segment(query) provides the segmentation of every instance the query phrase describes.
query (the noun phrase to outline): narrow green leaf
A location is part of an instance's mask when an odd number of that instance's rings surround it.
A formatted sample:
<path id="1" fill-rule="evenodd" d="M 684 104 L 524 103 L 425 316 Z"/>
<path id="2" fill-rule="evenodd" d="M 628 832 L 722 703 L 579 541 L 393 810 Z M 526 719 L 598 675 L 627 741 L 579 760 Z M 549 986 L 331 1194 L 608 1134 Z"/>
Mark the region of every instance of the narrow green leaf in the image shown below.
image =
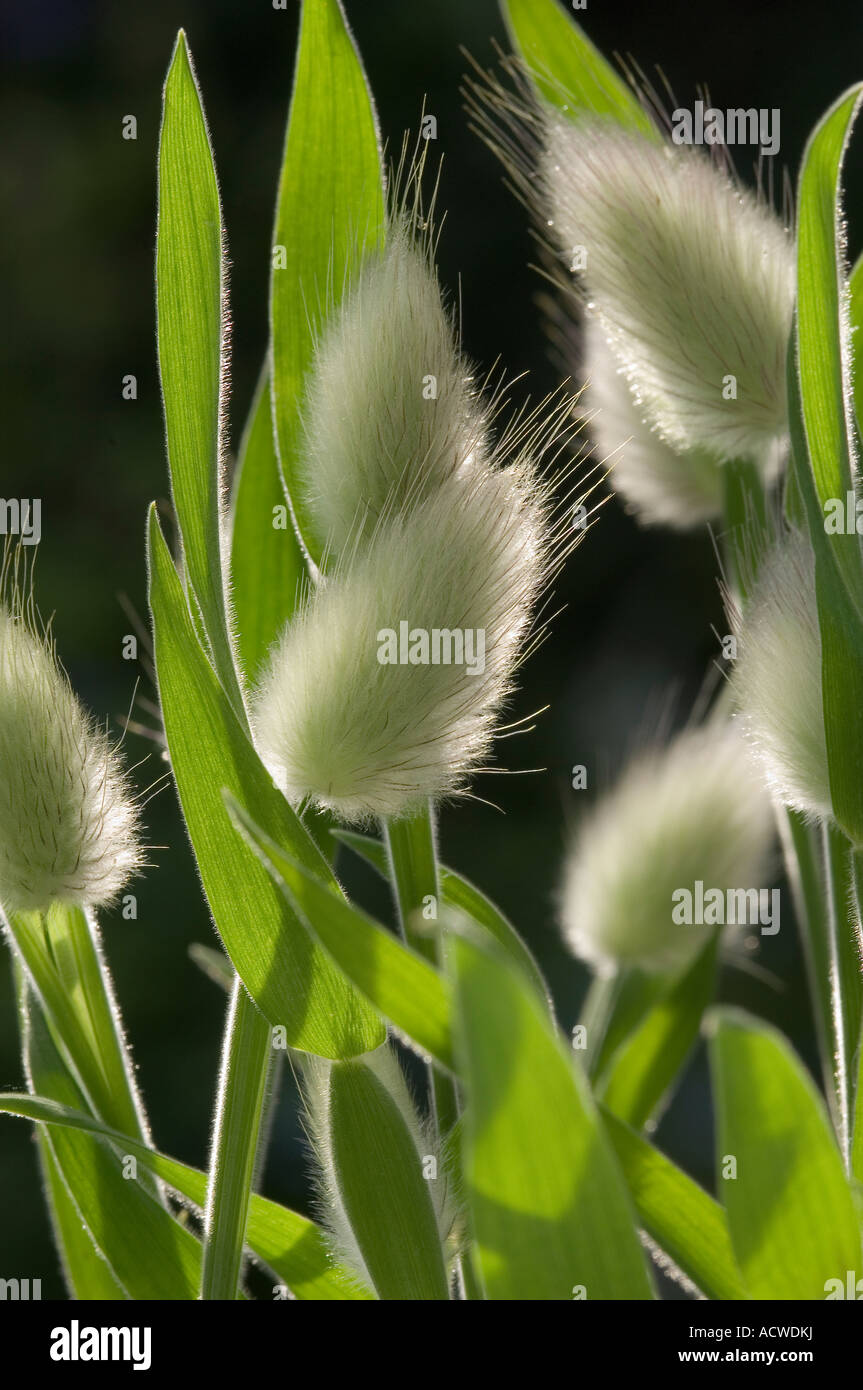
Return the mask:
<path id="1" fill-rule="evenodd" d="M 355 1281 L 333 1263 L 321 1233 L 315 1223 L 293 1211 L 258 1195 L 252 1196 L 247 1238 L 250 1250 L 281 1278 L 297 1299 L 326 1300 L 368 1300 L 371 1295 L 358 1287 Z M 202 1208 L 206 1200 L 207 1174 L 181 1163 L 107 1127 L 87 1113 L 44 1096 L 13 1092 L 0 1093 L 0 1112 L 27 1118 L 59 1130 L 81 1131 L 132 1155 L 177 1194 L 197 1208 Z"/>
<path id="2" fill-rule="evenodd" d="M 233 830 L 220 792 L 224 786 L 249 809 L 278 843 L 290 845 L 293 855 L 331 882 L 331 870 L 283 796 L 278 792 L 228 701 L 196 639 L 183 591 L 153 510 L 149 536 L 150 595 L 159 690 L 171 760 L 184 815 L 216 927 L 244 985 L 270 1024 L 284 1026 L 289 1046 L 334 1058 L 363 1054 L 383 1041 L 383 1029 L 376 1017 L 310 937 L 260 862 Z"/>
<path id="3" fill-rule="evenodd" d="M 733 1009 L 719 1011 L 711 1047 L 718 1115 L 717 1162 L 734 1250 L 748 1291 L 756 1299 L 824 1299 L 831 1279 L 845 1280 L 847 1271 L 861 1268 L 861 1238 L 855 1206 L 824 1106 L 807 1073 L 780 1034 L 765 1024 Z M 732 1158 L 736 1166 L 736 1176 L 729 1171 Z"/>
<path id="4" fill-rule="evenodd" d="M 239 1295 L 245 1237 L 259 1141 L 268 1074 L 273 1055 L 271 1026 L 252 1002 L 238 977 L 234 982 L 230 1012 L 224 1039 L 224 1052 L 210 1168 L 204 1242 L 201 1295 L 203 1300 L 235 1300 Z"/>
<path id="5" fill-rule="evenodd" d="M 393 935 L 288 855 L 259 827 L 242 807 L 228 797 L 228 805 L 238 832 L 254 850 L 311 934 L 318 939 L 336 964 L 377 1010 L 420 1048 L 451 1070 L 450 995 L 446 982 L 426 960 L 396 939 Z"/>
<path id="6" fill-rule="evenodd" d="M 182 538 L 187 578 L 197 600 L 217 672 L 235 704 L 239 698 L 226 613 L 221 551 L 222 495 L 222 419 L 227 372 L 225 280 L 221 209 L 212 153 L 200 96 L 183 30 L 179 32 L 165 84 L 159 148 L 159 196 L 156 269 L 159 362 L 173 497 Z"/>
<path id="7" fill-rule="evenodd" d="M 380 1300 L 447 1300 L 449 1296 L 446 1269 L 429 1182 L 423 1175 L 423 1156 L 418 1152 L 412 1133 L 397 1104 L 370 1065 L 362 1061 L 332 1064 L 329 1081 L 328 1114 L 333 1170 L 344 1210 Z"/>
<path id="8" fill-rule="evenodd" d="M 149 1182 L 124 1174 L 122 1158 L 133 1151 L 127 1146 L 139 1141 L 121 1139 L 120 1152 L 110 1151 L 85 1132 L 53 1131 L 46 1133 L 46 1144 L 81 1221 L 123 1292 L 131 1299 L 190 1300 L 196 1297 L 200 1275 L 201 1247 L 196 1238 L 176 1220 L 151 1193 Z M 28 986 L 20 998 L 25 1061 L 29 1083 L 53 1104 L 80 1109 L 87 1104 L 52 1040 L 42 1011 Z"/>
<path id="9" fill-rule="evenodd" d="M 256 681 L 270 649 L 293 612 L 307 570 L 290 520 L 275 447 L 268 370 L 263 370 L 239 451 L 232 508 L 231 587 L 240 663 L 250 686 Z"/>
<path id="10" fill-rule="evenodd" d="M 535 959 L 514 928 L 487 896 L 465 878 L 446 866 L 439 865 L 441 899 L 444 906 L 465 913 L 475 923 L 491 935 L 531 981 L 542 998 L 550 1003 L 548 989 Z M 379 840 L 349 831 L 337 829 L 332 832 L 335 839 L 355 852 L 384 878 L 389 878 L 389 866 L 386 846 Z"/>
<path id="11" fill-rule="evenodd" d="M 734 1257 L 725 1213 L 722 1207 L 688 1176 L 647 1141 L 604 1108 L 602 1114 L 608 1136 L 613 1146 L 641 1224 L 661 1249 L 707 1298 L 718 1300 L 742 1300 L 747 1298 Z"/>
<path id="12" fill-rule="evenodd" d="M 125 1301 L 126 1297 L 105 1259 L 96 1250 L 63 1179 L 48 1138 L 40 1125 L 35 1132 L 45 1187 L 45 1193 L 64 1276 L 71 1298 L 81 1301 Z"/>
<path id="13" fill-rule="evenodd" d="M 863 272 L 863 253 L 853 267 L 849 280 L 848 294 L 853 366 L 852 375 L 855 411 L 858 433 L 863 433 L 863 330 Z"/>
<path id="14" fill-rule="evenodd" d="M 657 1118 L 657 1111 L 673 1086 L 697 1039 L 704 1011 L 712 1001 L 716 988 L 718 939 L 716 935 L 701 951 L 693 963 L 673 982 L 666 995 L 655 1005 L 617 1053 L 601 1079 L 596 1092 L 610 1112 L 636 1128 L 641 1128 Z"/>
<path id="15" fill-rule="evenodd" d="M 541 95 L 572 119 L 584 112 L 614 119 L 624 127 L 658 139 L 659 133 L 633 92 L 587 37 L 571 16 L 565 14 L 555 0 L 502 0 L 502 11 L 512 42 L 520 53 Z"/>
<path id="16" fill-rule="evenodd" d="M 375 113 L 363 70 L 338 0 L 303 0 L 298 54 L 279 190 L 274 242 L 271 302 L 274 413 L 279 455 L 299 535 L 317 563 L 297 473 L 299 430 L 298 407 L 317 334 L 329 310 L 337 303 L 366 252 L 380 244 L 383 236 L 384 205 L 381 160 Z"/>
<path id="17" fill-rule="evenodd" d="M 456 997 L 456 1052 L 467 1092 L 464 1126 L 463 1176 L 479 1263 L 488 1298 L 495 1300 L 650 1299 L 651 1289 L 629 1199 L 615 1158 L 592 1101 L 586 1081 L 524 976 L 502 955 L 466 936 L 451 938 L 450 957 Z"/>

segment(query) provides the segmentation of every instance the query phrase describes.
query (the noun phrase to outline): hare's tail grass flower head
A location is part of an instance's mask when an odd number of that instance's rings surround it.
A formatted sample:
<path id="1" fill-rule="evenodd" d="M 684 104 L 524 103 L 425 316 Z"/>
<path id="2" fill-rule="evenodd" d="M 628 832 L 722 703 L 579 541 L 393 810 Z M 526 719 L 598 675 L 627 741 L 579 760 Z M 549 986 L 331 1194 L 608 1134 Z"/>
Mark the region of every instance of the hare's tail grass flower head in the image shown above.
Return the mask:
<path id="1" fill-rule="evenodd" d="M 253 701 L 253 721 L 262 756 L 291 802 L 309 801 L 351 823 L 408 814 L 426 801 L 461 792 L 489 756 L 498 716 L 534 626 L 537 601 L 577 537 L 554 512 L 550 485 L 540 477 L 533 459 L 527 454 L 507 468 L 454 477 L 417 505 L 382 520 L 366 545 L 356 548 L 308 597 L 276 646 Z"/>
<path id="2" fill-rule="evenodd" d="M 610 486 L 643 525 L 662 525 L 684 530 L 718 518 L 722 514 L 723 494 L 721 467 L 712 453 L 699 449 L 680 451 L 665 442 L 645 421 L 620 365 L 595 318 L 589 315 L 585 323 L 584 374 L 587 386 L 583 400 L 596 453 L 610 468 Z"/>
<path id="3" fill-rule="evenodd" d="M 728 594 L 726 600 L 737 641 L 737 655 L 731 674 L 732 691 L 742 727 L 770 786 L 783 803 L 812 818 L 832 818 L 832 810 L 822 696 L 821 645 L 816 596 L 814 556 L 807 536 L 791 530 L 762 559 L 755 584 L 743 615 Z"/>
<path id="4" fill-rule="evenodd" d="M 384 249 L 366 259 L 349 291 L 323 327 L 306 383 L 302 414 L 304 491 L 320 548 L 338 556 L 359 533 L 370 534 L 384 510 L 415 502 L 454 475 L 469 471 L 483 460 L 487 448 L 488 414 L 472 383 L 470 367 L 459 350 L 454 323 L 442 300 L 428 236 L 417 238 L 404 214 L 389 224 Z"/>
<path id="5" fill-rule="evenodd" d="M 595 119 L 575 124 L 549 115 L 540 187 L 551 214 L 551 234 L 570 259 L 575 248 L 583 248 L 583 287 L 647 423 L 673 448 L 710 450 L 722 461 L 745 456 L 773 470 L 787 431 L 785 359 L 794 301 L 794 248 L 788 231 L 767 204 L 738 186 L 728 173 L 698 150 L 661 143 Z"/>
<path id="6" fill-rule="evenodd" d="M 44 911 L 57 901 L 95 908 L 113 901 L 129 878 L 143 866 L 138 811 L 114 746 L 77 699 L 57 659 L 52 640 L 40 631 L 31 596 L 24 598 L 17 586 L 17 577 L 6 564 L 0 589 L 0 904 L 5 912 Z"/>
<path id="7" fill-rule="evenodd" d="M 560 919 L 565 940 L 574 953 L 605 974 L 622 965 L 655 972 L 683 967 L 705 943 L 707 929 L 674 920 L 675 893 L 694 890 L 697 883 L 722 891 L 767 886 L 773 837 L 771 802 L 735 727 L 713 721 L 703 726 L 684 730 L 667 746 L 642 752 L 625 768 L 617 783 L 584 817 L 566 857 L 560 899 Z"/>

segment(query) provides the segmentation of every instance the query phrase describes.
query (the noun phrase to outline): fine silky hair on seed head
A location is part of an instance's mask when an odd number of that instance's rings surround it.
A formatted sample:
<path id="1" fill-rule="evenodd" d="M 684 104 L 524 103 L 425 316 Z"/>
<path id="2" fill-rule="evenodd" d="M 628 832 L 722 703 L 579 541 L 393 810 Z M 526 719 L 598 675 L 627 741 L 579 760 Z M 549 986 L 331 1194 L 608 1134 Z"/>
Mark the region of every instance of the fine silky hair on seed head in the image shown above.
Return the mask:
<path id="1" fill-rule="evenodd" d="M 737 642 L 737 656 L 731 672 L 731 686 L 741 726 L 771 789 L 783 803 L 813 818 L 833 818 L 822 701 L 821 644 L 816 597 L 814 556 L 807 536 L 790 530 L 761 561 L 756 582 L 743 615 L 727 594 L 726 601 Z"/>
<path id="2" fill-rule="evenodd" d="M 708 928 L 676 923 L 672 916 L 675 890 L 693 890 L 698 879 L 709 889 L 766 887 L 773 833 L 772 803 L 735 727 L 714 720 L 704 726 L 683 730 L 668 746 L 646 750 L 631 761 L 613 787 L 584 816 L 566 856 L 559 902 L 562 933 L 572 952 L 605 973 L 617 966 L 636 966 L 650 971 L 680 968 L 706 943 Z"/>
<path id="3" fill-rule="evenodd" d="M 683 530 L 717 518 L 722 514 L 723 500 L 721 465 L 705 450 L 678 451 L 663 440 L 645 422 L 620 365 L 595 317 L 586 315 L 583 371 L 587 382 L 584 399 L 589 416 L 589 428 L 598 456 L 611 467 L 610 484 L 625 506 L 644 525 L 662 525 Z"/>
<path id="4" fill-rule="evenodd" d="M 7 550 L 0 586 L 0 904 L 6 912 L 46 910 L 54 900 L 94 907 L 113 901 L 132 874 L 142 867 L 138 812 L 114 746 L 77 699 L 57 659 L 51 639 L 38 630 L 32 596 L 19 588 L 19 564 L 10 564 Z"/>
<path id="5" fill-rule="evenodd" d="M 549 116 L 542 184 L 560 249 L 585 248 L 584 288 L 647 423 L 675 449 L 708 449 L 723 461 L 746 456 L 768 468 L 775 465 L 776 445 L 786 435 L 785 357 L 794 299 L 794 253 L 791 238 L 771 210 L 740 189 L 703 154 L 692 148 L 666 146 L 599 121 L 575 124 Z"/>
<path id="6" fill-rule="evenodd" d="M 256 693 L 252 717 L 262 755 L 285 794 L 297 805 L 306 799 L 350 822 L 405 815 L 426 801 L 460 792 L 489 755 L 497 714 L 510 689 L 538 598 L 558 560 L 557 549 L 567 544 L 549 521 L 549 494 L 526 459 L 506 469 L 468 478 L 454 478 L 414 508 L 386 520 L 369 546 L 317 588 L 287 627 Z M 471 671 L 467 664 L 381 663 L 381 632 L 399 632 L 403 621 L 410 630 L 482 633 L 483 668 Z"/>

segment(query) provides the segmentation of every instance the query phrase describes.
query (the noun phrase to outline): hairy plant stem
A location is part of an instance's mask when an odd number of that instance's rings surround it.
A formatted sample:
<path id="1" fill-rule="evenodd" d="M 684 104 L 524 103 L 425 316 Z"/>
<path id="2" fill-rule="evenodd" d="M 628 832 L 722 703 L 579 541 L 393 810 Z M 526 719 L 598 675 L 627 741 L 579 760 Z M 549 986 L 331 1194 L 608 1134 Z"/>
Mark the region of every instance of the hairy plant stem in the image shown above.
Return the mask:
<path id="1" fill-rule="evenodd" d="M 383 828 L 401 931 L 405 942 L 436 966 L 440 966 L 442 946 L 440 929 L 432 933 L 418 930 L 417 921 L 436 921 L 440 900 L 440 887 L 432 808 L 428 806 L 411 818 L 384 821 Z M 453 1079 L 429 1063 L 430 1096 L 439 1136 L 446 1135 L 458 1119 L 458 1100 Z"/>
<path id="2" fill-rule="evenodd" d="M 233 1300 L 238 1299 L 251 1190 L 258 1159 L 269 1070 L 273 1055 L 271 1026 L 248 997 L 238 977 L 234 983 L 225 1035 L 210 1166 L 205 1222 L 201 1297 L 205 1300 Z"/>
<path id="3" fill-rule="evenodd" d="M 623 972 L 616 969 L 609 973 L 596 975 L 592 978 L 579 1015 L 579 1023 L 585 1030 L 587 1045 L 581 1054 L 587 1075 L 592 1081 L 596 1080 L 604 1041 L 619 1001 L 623 982 Z"/>

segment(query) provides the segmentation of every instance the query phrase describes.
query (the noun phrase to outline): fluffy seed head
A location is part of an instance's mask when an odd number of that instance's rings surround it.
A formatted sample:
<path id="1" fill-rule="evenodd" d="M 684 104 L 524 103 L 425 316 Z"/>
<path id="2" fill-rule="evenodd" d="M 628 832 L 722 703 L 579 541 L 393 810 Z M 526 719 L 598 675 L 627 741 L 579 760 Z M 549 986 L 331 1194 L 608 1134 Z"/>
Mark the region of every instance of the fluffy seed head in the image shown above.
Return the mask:
<path id="1" fill-rule="evenodd" d="M 673 921 L 674 893 L 682 888 L 692 892 L 699 879 L 709 889 L 765 887 L 773 831 L 771 804 L 737 731 L 728 725 L 711 724 L 680 733 L 667 747 L 645 752 L 631 762 L 611 791 L 585 817 L 566 859 L 560 902 L 562 932 L 574 953 L 603 970 L 616 963 L 658 971 L 683 966 L 705 942 L 706 929 Z"/>
<path id="2" fill-rule="evenodd" d="M 365 548 L 359 548 L 310 595 L 276 646 L 255 697 L 253 715 L 258 745 L 278 784 L 295 804 L 307 799 L 349 823 L 407 814 L 428 799 L 460 791 L 489 753 L 497 711 L 508 693 L 537 598 L 554 564 L 547 491 L 526 459 L 498 472 L 485 467 L 469 477 L 454 477 L 417 505 L 389 519 Z"/>
<path id="3" fill-rule="evenodd" d="M 55 899 L 94 907 L 112 900 L 142 861 L 138 840 L 138 817 L 114 748 L 78 702 L 48 643 L 38 633 L 19 601 L 0 603 L 0 902 L 6 911 L 46 910 Z"/>
<path id="4" fill-rule="evenodd" d="M 428 246 L 414 241 L 405 223 L 391 225 L 383 253 L 369 259 L 321 335 L 307 383 L 303 411 L 303 458 L 304 487 L 319 547 L 338 555 L 358 532 L 369 534 L 382 514 L 421 497 L 456 473 L 469 469 L 483 453 L 487 422 L 470 382 L 469 367 L 458 350 L 452 320 L 445 308 Z"/>
<path id="5" fill-rule="evenodd" d="M 732 673 L 732 689 L 746 735 L 763 768 L 769 785 L 784 803 L 805 814 L 819 818 L 833 817 L 823 712 L 821 672 L 821 643 L 816 600 L 814 557 L 807 537 L 792 531 L 763 559 L 744 617 L 732 607 L 731 617 L 739 646 Z"/>
<path id="6" fill-rule="evenodd" d="M 610 478 L 611 486 L 643 524 L 687 529 L 720 516 L 722 509 L 722 486 L 721 467 L 714 456 L 703 450 L 677 451 L 648 426 L 618 361 L 594 316 L 586 321 L 584 371 L 590 385 L 584 396 L 590 416 L 590 429 L 597 453 L 614 468 Z"/>
<path id="7" fill-rule="evenodd" d="M 723 461 L 745 456 L 775 467 L 777 442 L 786 435 L 785 357 L 794 299 L 794 257 L 792 241 L 775 214 L 696 149 L 660 144 L 595 119 L 573 122 L 549 114 L 546 125 L 546 146 L 540 182 L 549 211 L 551 234 L 568 256 L 578 246 L 586 249 L 583 285 L 648 425 L 677 450 L 706 449 Z"/>

